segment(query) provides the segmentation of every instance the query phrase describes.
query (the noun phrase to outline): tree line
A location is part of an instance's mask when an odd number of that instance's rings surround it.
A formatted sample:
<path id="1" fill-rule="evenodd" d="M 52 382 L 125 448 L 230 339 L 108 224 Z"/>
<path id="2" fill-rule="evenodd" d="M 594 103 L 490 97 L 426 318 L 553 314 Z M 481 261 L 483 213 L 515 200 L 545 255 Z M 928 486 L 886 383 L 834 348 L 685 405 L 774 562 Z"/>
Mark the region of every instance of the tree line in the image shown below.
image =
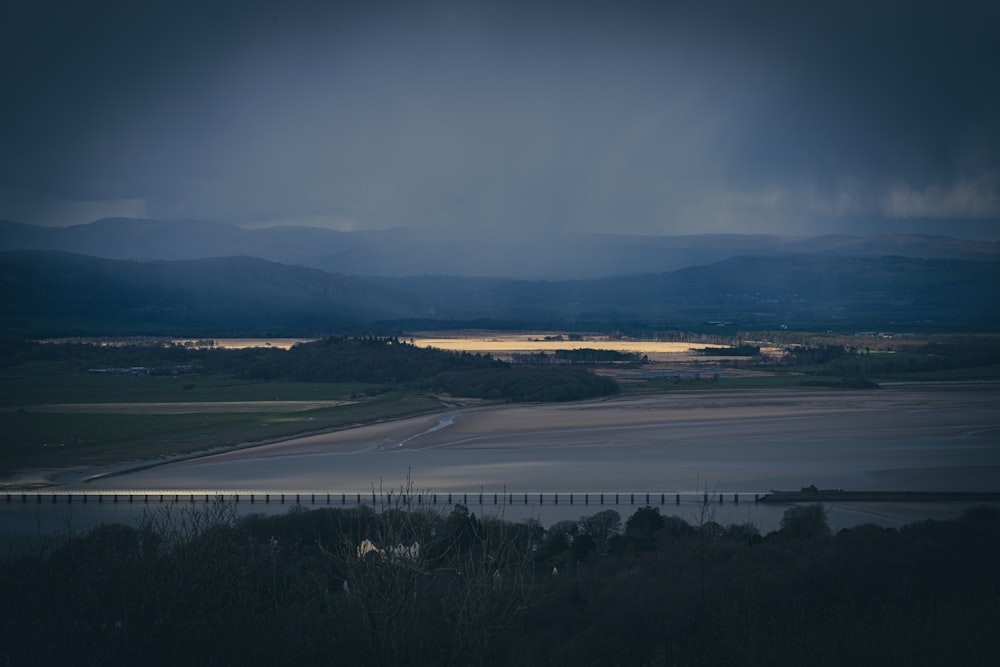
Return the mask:
<path id="1" fill-rule="evenodd" d="M 967 336 L 952 340 L 934 341 L 902 346 L 897 350 L 875 351 L 855 345 L 820 343 L 798 345 L 786 347 L 782 356 L 778 358 L 766 356 L 734 362 L 736 366 L 790 367 L 805 366 L 807 372 L 848 377 L 889 377 L 915 373 L 949 371 L 1000 365 L 1000 338 L 992 336 Z"/>
<path id="2" fill-rule="evenodd" d="M 0 364 L 7 367 L 38 362 L 60 363 L 69 371 L 84 372 L 93 367 L 167 367 L 184 364 L 203 374 L 224 374 L 247 380 L 313 382 L 348 382 L 367 383 L 386 387 L 441 392 L 464 397 L 513 401 L 559 401 L 583 399 L 617 393 L 618 385 L 614 380 L 596 375 L 584 369 L 556 366 L 541 368 L 517 365 L 485 355 L 418 347 L 395 337 L 363 336 L 339 336 L 295 345 L 289 349 L 270 347 L 231 349 L 212 347 L 203 349 L 167 342 L 157 342 L 147 345 L 105 346 L 77 343 L 47 344 L 15 339 L 0 347 Z"/>
<path id="3" fill-rule="evenodd" d="M 286 515 L 237 517 L 229 503 L 147 513 L 134 527 L 107 524 L 5 561 L 0 569 L 0 655 L 6 664 L 285 664 L 290 662 L 368 665 L 694 665 L 993 664 L 1000 644 L 996 628 L 1000 626 L 1000 511 L 990 508 L 969 509 L 957 520 L 919 522 L 896 529 L 867 525 L 831 534 L 822 505 L 792 506 L 776 531 L 763 536 L 752 524 L 721 526 L 706 509 L 691 521 L 662 515 L 657 507 L 640 507 L 624 523 L 614 509 L 544 528 L 536 521 L 513 522 L 474 513 L 460 504 L 445 514 L 412 507 L 403 493 L 377 512 L 369 508 L 292 509 Z"/>

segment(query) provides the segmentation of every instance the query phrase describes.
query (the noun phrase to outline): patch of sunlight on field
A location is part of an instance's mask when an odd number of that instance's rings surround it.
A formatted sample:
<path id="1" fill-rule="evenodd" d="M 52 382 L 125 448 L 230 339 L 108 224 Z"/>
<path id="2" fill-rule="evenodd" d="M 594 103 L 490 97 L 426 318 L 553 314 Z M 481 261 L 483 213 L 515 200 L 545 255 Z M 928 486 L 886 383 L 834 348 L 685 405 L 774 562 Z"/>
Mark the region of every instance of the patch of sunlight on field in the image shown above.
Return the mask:
<path id="1" fill-rule="evenodd" d="M 497 334 L 487 333 L 481 335 L 431 336 L 414 336 L 411 341 L 418 347 L 431 347 L 439 349 L 475 353 L 527 353 L 582 349 L 598 349 L 650 355 L 686 355 L 693 349 L 730 347 L 726 345 L 703 343 L 625 340 L 613 340 L 603 336 L 586 336 L 570 341 L 568 336 L 550 333 Z"/>

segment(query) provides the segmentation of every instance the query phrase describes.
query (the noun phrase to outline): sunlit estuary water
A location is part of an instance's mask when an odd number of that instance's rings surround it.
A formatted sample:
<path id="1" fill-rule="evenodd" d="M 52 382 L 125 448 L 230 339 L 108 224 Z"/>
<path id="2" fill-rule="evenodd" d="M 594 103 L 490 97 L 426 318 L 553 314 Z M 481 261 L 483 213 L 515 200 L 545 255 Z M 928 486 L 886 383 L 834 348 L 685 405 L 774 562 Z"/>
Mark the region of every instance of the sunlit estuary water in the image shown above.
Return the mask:
<path id="1" fill-rule="evenodd" d="M 691 520 L 700 512 L 701 493 L 724 494 L 728 502 L 712 506 L 714 519 L 723 523 L 754 522 L 764 530 L 773 530 L 785 508 L 753 505 L 753 494 L 808 485 L 855 490 L 1000 491 L 1000 389 L 995 384 L 958 387 L 895 387 L 874 391 L 807 391 L 785 390 L 690 392 L 652 397 L 562 404 L 457 408 L 444 413 L 373 425 L 157 466 L 85 482 L 86 473 L 62 474 L 55 479 L 65 490 L 197 490 L 288 493 L 311 499 L 311 494 L 369 494 L 372 488 L 398 489 L 409 474 L 417 491 L 468 495 L 477 510 L 479 493 L 485 493 L 484 512 L 495 513 L 491 494 L 514 494 L 518 501 L 502 510 L 508 520 L 534 516 L 546 523 L 598 512 L 597 494 L 636 494 L 643 505 L 646 493 L 669 499 L 661 510 Z M 955 515 L 963 508 L 957 505 L 844 504 L 830 508 L 834 528 L 870 521 L 885 525 Z M 35 516 L 67 511 L 65 507 L 26 507 L 0 506 L 5 518 Z M 88 512 L 136 514 L 142 508 L 84 508 L 77 504 L 71 509 L 77 522 Z M 564 494 L 560 505 L 540 504 L 532 498 L 540 492 Z M 269 506 L 241 504 L 241 511 L 287 511 L 274 500 Z M 615 508 L 626 518 L 635 508 L 624 502 Z M 681 506 L 673 503 L 675 493 L 684 494 Z M 568 493 L 576 493 L 574 506 L 568 505 Z M 730 498 L 737 493 L 743 498 L 738 506 Z M 580 502 L 589 493 L 590 505 Z"/>

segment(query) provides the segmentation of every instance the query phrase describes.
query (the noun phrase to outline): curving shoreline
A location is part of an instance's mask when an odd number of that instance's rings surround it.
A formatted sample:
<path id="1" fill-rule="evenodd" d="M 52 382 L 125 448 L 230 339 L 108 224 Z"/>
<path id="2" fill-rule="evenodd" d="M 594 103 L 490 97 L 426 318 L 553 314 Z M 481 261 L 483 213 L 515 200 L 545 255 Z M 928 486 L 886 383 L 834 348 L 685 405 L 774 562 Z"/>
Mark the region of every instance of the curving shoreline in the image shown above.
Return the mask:
<path id="1" fill-rule="evenodd" d="M 896 446 L 922 434 L 919 429 L 902 432 L 919 420 L 927 429 L 956 428 L 956 442 L 974 437 L 985 447 L 1000 448 L 1000 387 L 932 387 L 924 386 L 891 387 L 879 392 L 780 389 L 695 391 L 550 404 L 504 404 L 469 407 L 442 405 L 442 410 L 404 418 L 306 434 L 290 438 L 268 439 L 144 460 L 125 461 L 95 468 L 28 469 L 1 486 L 8 490 L 87 485 L 167 467 L 234 464 L 263 459 L 285 462 L 310 455 L 370 455 L 377 450 L 414 454 L 418 452 L 477 452 L 521 450 L 528 453 L 569 446 L 577 450 L 607 447 L 620 440 L 622 447 L 683 433 L 704 443 L 705 455 L 724 458 L 741 452 L 717 451 L 711 440 L 760 440 L 772 433 L 781 438 L 800 437 L 803 442 L 815 440 L 825 431 L 862 429 L 867 421 L 878 430 L 878 447 Z M 953 423 L 956 410 L 969 411 L 971 421 L 979 421 L 960 433 L 962 425 Z M 887 479 L 883 470 L 880 478 L 887 490 L 898 488 L 900 480 Z M 787 485 L 796 488 L 813 478 L 800 478 Z M 879 418 L 891 419 L 897 430 L 884 427 Z"/>
<path id="2" fill-rule="evenodd" d="M 836 390 L 755 390 L 681 393 L 558 404 L 513 404 L 451 408 L 418 416 L 267 442 L 257 442 L 146 461 L 136 461 L 85 471 L 61 471 L 48 481 L 69 488 L 160 486 L 203 484 L 208 488 L 223 487 L 367 489 L 375 479 L 397 480 L 411 467 L 419 484 L 437 489 L 516 487 L 557 491 L 606 488 L 673 492 L 717 483 L 733 491 L 787 488 L 815 482 L 826 488 L 848 488 L 861 490 L 1000 491 L 1000 434 L 1000 389 L 890 388 L 877 393 Z"/>

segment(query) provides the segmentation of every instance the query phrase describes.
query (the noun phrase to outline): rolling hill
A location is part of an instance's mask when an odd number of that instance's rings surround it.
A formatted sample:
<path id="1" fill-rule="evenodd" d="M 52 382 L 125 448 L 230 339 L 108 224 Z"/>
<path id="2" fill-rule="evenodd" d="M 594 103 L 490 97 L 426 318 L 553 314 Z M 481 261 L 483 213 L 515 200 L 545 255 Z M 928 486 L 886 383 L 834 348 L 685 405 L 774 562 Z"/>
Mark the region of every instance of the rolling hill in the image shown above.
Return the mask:
<path id="1" fill-rule="evenodd" d="M 267 332 L 298 334 L 351 330 L 376 320 L 425 315 L 427 311 L 413 295 L 360 279 L 246 257 L 144 262 L 101 259 L 67 252 L 28 252 L 0 253 L 0 300 L 3 304 L 2 326 L 9 331 L 37 335 L 132 334 L 197 334 L 201 333 L 242 335 Z"/>
<path id="2" fill-rule="evenodd" d="M 36 336 L 119 334 L 238 335 L 321 335 L 339 332 L 461 327 L 474 323 L 500 328 L 553 328 L 570 329 L 638 327 L 685 328 L 815 328 L 845 330 L 890 328 L 995 330 L 1000 323 L 1000 262 L 899 257 L 842 257 L 820 254 L 732 257 L 715 263 L 665 272 L 590 280 L 541 281 L 434 276 L 364 279 L 245 257 L 166 261 L 123 261 L 59 252 L 0 252 L 0 326 L 8 333 Z"/>
<path id="3" fill-rule="evenodd" d="M 736 256 L 823 255 L 841 257 L 876 257 L 895 255 L 918 258 L 1000 261 L 1000 244 L 921 235 L 791 237 L 787 236 L 719 234 L 676 236 L 642 236 L 572 233 L 556 236 L 447 236 L 422 233 L 409 229 L 343 232 L 319 228 L 286 226 L 251 229 L 221 223 L 114 218 L 63 228 L 46 228 L 0 220 L 0 251 L 31 250 L 60 250 L 110 259 L 175 260 L 235 256 L 247 256 L 348 275 L 402 277 L 426 274 L 534 280 L 588 280 L 627 275 L 657 273 L 718 262 Z"/>

